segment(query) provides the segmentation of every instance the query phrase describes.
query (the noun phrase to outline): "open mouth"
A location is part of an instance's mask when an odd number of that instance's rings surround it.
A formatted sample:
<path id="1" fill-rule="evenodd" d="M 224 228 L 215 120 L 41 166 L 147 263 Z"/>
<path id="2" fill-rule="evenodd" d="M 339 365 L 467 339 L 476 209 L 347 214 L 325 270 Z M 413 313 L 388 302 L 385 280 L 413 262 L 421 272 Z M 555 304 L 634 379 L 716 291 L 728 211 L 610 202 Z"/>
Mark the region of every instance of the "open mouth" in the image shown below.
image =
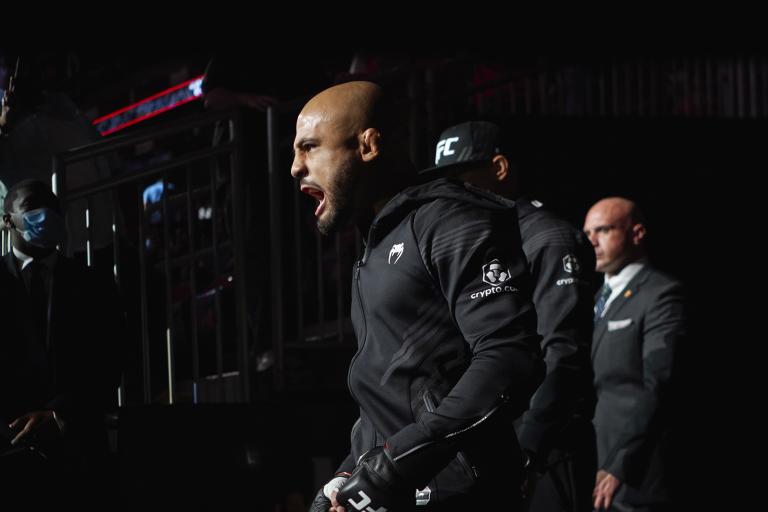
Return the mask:
<path id="1" fill-rule="evenodd" d="M 314 215 L 319 218 L 325 207 L 325 195 L 323 191 L 317 188 L 306 185 L 302 185 L 300 188 L 300 191 L 314 198 L 317 202 L 317 206 Z"/>

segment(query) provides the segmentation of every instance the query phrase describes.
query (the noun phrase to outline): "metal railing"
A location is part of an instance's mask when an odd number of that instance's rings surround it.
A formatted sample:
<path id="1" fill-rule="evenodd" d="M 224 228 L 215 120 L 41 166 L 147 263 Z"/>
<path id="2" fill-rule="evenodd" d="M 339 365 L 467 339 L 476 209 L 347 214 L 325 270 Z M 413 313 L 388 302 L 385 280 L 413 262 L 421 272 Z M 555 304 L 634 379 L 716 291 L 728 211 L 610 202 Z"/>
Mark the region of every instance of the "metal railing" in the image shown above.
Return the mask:
<path id="1" fill-rule="evenodd" d="M 90 235 L 95 223 L 107 220 L 112 224 L 111 263 L 115 282 L 126 300 L 127 308 L 140 343 L 141 375 L 126 386 L 126 376 L 137 369 L 126 368 L 119 395 L 119 403 L 200 401 L 201 386 L 215 382 L 219 390 L 210 401 L 250 401 L 252 388 L 250 376 L 248 322 L 245 297 L 244 222 L 241 119 L 237 112 L 197 116 L 170 124 L 116 137 L 57 155 L 53 162 L 55 188 L 65 208 L 75 201 L 86 201 L 85 226 L 89 234 L 84 257 L 88 266 L 99 267 L 106 258 L 102 255 L 96 257 Z M 194 145 L 192 150 L 164 156 L 162 162 L 143 165 L 137 170 L 74 188 L 67 187 L 68 171 L 78 162 L 108 155 L 128 154 L 142 145 L 161 145 L 164 139 L 191 137 L 200 134 L 202 149 Z M 201 371 L 200 342 L 201 303 L 204 299 L 213 318 L 212 341 L 215 348 L 215 370 Z M 222 325 L 233 321 L 236 363 L 233 368 L 225 363 L 225 342 Z M 218 123 L 228 124 L 230 136 L 225 143 L 213 147 L 203 136 Z M 164 346 L 165 386 L 156 383 L 158 361 L 152 360 L 159 344 Z M 112 199 L 110 212 L 92 210 L 92 197 L 108 192 Z M 236 397 L 223 397 L 224 378 L 234 375 L 239 378 Z M 234 308 L 228 312 L 222 305 L 224 293 L 233 295 Z M 178 384 L 181 375 L 188 376 L 186 393 L 182 397 Z M 207 288 L 202 290 L 200 281 L 201 267 L 207 271 Z M 178 360 L 181 355 L 192 366 L 181 371 Z M 146 196 L 150 184 L 158 191 L 154 198 Z M 229 208 L 219 205 L 222 188 Z M 162 280 L 161 302 L 155 292 Z"/>

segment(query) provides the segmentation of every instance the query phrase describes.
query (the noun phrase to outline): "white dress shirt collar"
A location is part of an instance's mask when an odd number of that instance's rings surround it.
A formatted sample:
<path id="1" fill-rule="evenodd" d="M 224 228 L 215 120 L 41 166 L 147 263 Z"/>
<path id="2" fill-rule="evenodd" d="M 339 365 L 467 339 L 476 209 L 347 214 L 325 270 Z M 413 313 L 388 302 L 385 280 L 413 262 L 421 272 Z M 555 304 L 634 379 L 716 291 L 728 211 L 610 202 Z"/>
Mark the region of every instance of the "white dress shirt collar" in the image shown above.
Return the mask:
<path id="1" fill-rule="evenodd" d="M 23 271 L 34 259 L 33 257 L 26 254 L 17 248 L 13 246 L 13 252 L 20 265 L 20 270 Z M 54 250 L 51 254 L 39 260 L 39 261 L 49 272 L 53 270 L 56 262 L 58 253 Z"/>
<path id="2" fill-rule="evenodd" d="M 610 286 L 611 290 L 611 294 L 606 303 L 602 316 L 604 316 L 613 301 L 621 294 L 632 279 L 640 272 L 647 262 L 644 260 L 639 260 L 625 266 L 619 273 L 609 277 L 605 274 L 604 282 Z"/>

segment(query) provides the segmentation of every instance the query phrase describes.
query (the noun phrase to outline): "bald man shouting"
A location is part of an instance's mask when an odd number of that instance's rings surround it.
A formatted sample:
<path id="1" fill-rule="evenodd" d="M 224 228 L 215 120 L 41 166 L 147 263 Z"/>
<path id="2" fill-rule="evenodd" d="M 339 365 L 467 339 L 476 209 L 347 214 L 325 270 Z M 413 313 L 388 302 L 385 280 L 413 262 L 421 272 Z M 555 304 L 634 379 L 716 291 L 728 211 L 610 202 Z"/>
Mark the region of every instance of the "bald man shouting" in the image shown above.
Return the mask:
<path id="1" fill-rule="evenodd" d="M 653 511 L 670 510 L 670 491 L 665 472 L 665 462 L 668 458 L 669 420 L 673 362 L 676 350 L 685 332 L 682 289 L 679 282 L 651 267 L 646 260 L 645 244 L 646 228 L 642 213 L 633 202 L 623 198 L 614 197 L 601 200 L 590 209 L 584 222 L 584 231 L 595 249 L 597 271 L 604 273 L 604 286 L 597 296 L 592 351 L 597 401 L 594 422 L 597 439 L 598 468 L 594 493 L 594 509 L 599 510 L 634 511 Z"/>
<path id="2" fill-rule="evenodd" d="M 360 511 L 439 510 L 479 510 L 493 505 L 511 511 L 518 504 L 523 458 L 511 426 L 543 376 L 535 313 L 531 301 L 531 287 L 522 252 L 514 203 L 475 188 L 443 179 L 419 185 L 405 152 L 397 106 L 388 102 L 377 85 L 367 82 L 351 82 L 327 89 L 309 101 L 298 116 L 291 173 L 303 191 L 315 199 L 318 229 L 327 235 L 348 221 L 354 223 L 365 236 L 365 252 L 354 268 L 352 319 L 359 347 L 348 372 L 349 389 L 360 408 L 360 417 L 351 430 L 351 450 L 332 480 L 318 494 L 311 510 Z"/>

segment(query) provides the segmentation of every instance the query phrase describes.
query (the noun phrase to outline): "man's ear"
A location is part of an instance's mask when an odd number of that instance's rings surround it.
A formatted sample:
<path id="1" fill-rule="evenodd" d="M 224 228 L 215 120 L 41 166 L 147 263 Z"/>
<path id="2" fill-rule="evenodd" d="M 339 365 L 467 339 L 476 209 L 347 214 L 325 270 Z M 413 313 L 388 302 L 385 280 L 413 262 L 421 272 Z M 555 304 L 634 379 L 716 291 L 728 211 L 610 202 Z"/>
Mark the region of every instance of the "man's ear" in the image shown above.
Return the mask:
<path id="1" fill-rule="evenodd" d="M 636 223 L 632 228 L 632 240 L 634 245 L 640 245 L 644 238 L 646 234 L 646 230 L 645 226 L 641 223 Z"/>
<path id="2" fill-rule="evenodd" d="M 492 161 L 492 165 L 494 169 L 495 178 L 497 182 L 501 183 L 507 180 L 510 170 L 509 166 L 509 162 L 504 155 L 499 154 L 493 157 Z"/>
<path id="3" fill-rule="evenodd" d="M 10 214 L 7 213 L 2 215 L 2 229 L 10 230 L 14 228 L 13 224 L 12 219 Z"/>
<path id="4" fill-rule="evenodd" d="M 381 135 L 379 131 L 374 128 L 367 128 L 360 136 L 360 149 L 362 160 L 365 162 L 369 162 L 377 158 L 381 149 Z"/>

